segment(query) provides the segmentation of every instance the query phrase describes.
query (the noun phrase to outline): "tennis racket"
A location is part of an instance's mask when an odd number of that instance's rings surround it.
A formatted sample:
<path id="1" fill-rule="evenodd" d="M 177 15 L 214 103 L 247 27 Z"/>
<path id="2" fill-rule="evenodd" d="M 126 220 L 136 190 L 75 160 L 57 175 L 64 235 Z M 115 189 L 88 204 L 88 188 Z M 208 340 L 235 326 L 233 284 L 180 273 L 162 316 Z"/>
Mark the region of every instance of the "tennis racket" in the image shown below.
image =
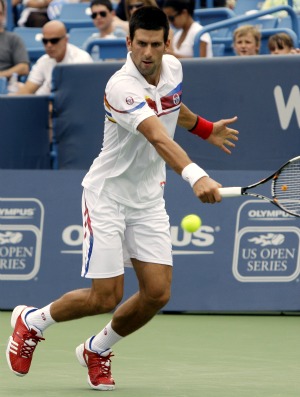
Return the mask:
<path id="1" fill-rule="evenodd" d="M 284 164 L 274 173 L 268 177 L 255 183 L 245 187 L 230 187 L 220 188 L 219 191 L 223 198 L 230 197 L 234 197 L 246 195 L 262 199 L 272 203 L 287 213 L 300 218 L 300 156 L 297 156 Z M 269 198 L 263 195 L 248 191 L 271 180 L 272 178 L 271 194 L 273 198 Z"/>

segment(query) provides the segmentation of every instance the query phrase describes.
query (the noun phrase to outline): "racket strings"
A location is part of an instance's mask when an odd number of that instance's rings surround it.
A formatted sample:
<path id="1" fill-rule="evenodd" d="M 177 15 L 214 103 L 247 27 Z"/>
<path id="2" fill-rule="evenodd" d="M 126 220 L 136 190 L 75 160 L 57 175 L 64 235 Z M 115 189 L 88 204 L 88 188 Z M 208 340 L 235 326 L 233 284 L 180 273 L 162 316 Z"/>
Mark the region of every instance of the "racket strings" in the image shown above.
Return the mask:
<path id="1" fill-rule="evenodd" d="M 297 161 L 291 162 L 286 165 L 281 171 L 277 178 L 273 180 L 272 193 L 274 198 L 280 206 L 284 208 L 288 211 L 300 217 L 300 159 L 297 159 Z"/>

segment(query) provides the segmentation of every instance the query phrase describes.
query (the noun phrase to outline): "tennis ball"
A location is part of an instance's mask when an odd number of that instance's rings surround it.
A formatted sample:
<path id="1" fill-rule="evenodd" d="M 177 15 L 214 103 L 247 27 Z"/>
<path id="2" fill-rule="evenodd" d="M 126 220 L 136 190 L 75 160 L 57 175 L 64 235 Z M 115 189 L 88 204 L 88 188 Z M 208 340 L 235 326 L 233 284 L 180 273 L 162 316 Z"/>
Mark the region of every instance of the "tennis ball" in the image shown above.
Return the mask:
<path id="1" fill-rule="evenodd" d="M 192 233 L 196 231 L 200 228 L 202 223 L 201 219 L 198 215 L 194 214 L 191 214 L 184 217 L 181 222 L 181 227 L 186 231 Z"/>

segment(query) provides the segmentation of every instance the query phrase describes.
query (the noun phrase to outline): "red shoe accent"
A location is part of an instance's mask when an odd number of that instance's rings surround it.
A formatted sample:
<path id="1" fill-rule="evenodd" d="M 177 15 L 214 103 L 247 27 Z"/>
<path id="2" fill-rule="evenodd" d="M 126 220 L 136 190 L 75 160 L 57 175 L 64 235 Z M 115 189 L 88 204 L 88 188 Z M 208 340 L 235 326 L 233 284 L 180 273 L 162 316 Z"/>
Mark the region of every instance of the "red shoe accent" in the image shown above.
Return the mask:
<path id="1" fill-rule="evenodd" d="M 9 339 L 6 354 L 8 363 L 11 369 L 16 375 L 21 376 L 26 375 L 29 371 L 34 351 L 39 341 L 44 340 L 40 335 L 37 330 L 33 329 L 28 329 L 21 316 L 22 313 L 29 308 L 25 307 L 17 318 L 13 334 Z"/>

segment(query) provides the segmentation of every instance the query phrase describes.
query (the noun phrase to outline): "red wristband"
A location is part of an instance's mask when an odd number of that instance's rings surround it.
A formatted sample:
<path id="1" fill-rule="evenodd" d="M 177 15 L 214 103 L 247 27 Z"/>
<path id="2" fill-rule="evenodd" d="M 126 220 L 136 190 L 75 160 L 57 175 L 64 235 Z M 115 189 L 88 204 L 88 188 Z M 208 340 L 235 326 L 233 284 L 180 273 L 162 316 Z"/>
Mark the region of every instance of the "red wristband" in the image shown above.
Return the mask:
<path id="1" fill-rule="evenodd" d="M 213 128 L 213 123 L 203 118 L 201 118 L 198 114 L 197 119 L 195 126 L 191 129 L 188 131 L 200 137 L 205 140 L 206 139 L 211 135 Z"/>

